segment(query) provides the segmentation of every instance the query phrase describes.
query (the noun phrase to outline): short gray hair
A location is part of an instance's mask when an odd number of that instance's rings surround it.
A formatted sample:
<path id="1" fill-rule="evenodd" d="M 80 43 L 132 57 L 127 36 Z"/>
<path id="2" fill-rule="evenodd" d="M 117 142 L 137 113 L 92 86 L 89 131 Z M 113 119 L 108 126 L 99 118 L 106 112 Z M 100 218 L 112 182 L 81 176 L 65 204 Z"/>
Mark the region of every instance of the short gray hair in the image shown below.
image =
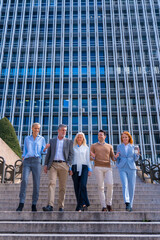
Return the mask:
<path id="1" fill-rule="evenodd" d="M 67 125 L 63 124 L 59 124 L 58 129 L 65 128 L 67 129 Z"/>
<path id="2" fill-rule="evenodd" d="M 41 127 L 40 123 L 36 122 L 32 124 L 32 129 L 35 125 L 39 125 L 39 127 Z"/>

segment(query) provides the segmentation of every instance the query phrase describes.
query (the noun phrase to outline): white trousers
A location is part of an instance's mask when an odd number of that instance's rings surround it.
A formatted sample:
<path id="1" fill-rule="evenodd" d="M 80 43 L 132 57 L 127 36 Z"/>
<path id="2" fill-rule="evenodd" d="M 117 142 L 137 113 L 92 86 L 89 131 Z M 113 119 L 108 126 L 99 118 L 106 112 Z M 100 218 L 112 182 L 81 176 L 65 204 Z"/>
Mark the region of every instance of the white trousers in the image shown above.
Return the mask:
<path id="1" fill-rule="evenodd" d="M 103 167 L 99 167 L 98 166 L 94 167 L 94 174 L 95 174 L 98 185 L 98 191 L 101 204 L 102 209 L 104 206 L 106 209 L 106 202 L 104 190 L 104 187 L 107 186 L 107 191 L 106 195 L 107 201 L 107 205 L 112 205 L 113 187 L 113 183 L 112 168 Z"/>

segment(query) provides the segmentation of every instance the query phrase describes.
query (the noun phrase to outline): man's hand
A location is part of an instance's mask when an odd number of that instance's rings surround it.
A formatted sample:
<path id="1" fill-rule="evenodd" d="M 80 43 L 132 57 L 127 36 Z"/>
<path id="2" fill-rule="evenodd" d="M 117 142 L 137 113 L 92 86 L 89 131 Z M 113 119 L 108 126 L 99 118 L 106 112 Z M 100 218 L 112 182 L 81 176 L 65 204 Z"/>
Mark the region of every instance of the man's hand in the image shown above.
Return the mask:
<path id="1" fill-rule="evenodd" d="M 69 175 L 72 176 L 73 174 L 72 170 L 69 170 Z"/>
<path id="2" fill-rule="evenodd" d="M 47 170 L 48 172 L 47 167 L 45 164 L 44 169 L 44 173 L 48 174 L 47 173 Z"/>
<path id="3" fill-rule="evenodd" d="M 95 158 L 95 154 L 94 153 L 90 151 L 90 156 L 94 158 Z"/>
<path id="4" fill-rule="evenodd" d="M 119 156 L 120 152 L 119 152 L 115 155 L 114 156 L 114 157 L 116 160 Z"/>

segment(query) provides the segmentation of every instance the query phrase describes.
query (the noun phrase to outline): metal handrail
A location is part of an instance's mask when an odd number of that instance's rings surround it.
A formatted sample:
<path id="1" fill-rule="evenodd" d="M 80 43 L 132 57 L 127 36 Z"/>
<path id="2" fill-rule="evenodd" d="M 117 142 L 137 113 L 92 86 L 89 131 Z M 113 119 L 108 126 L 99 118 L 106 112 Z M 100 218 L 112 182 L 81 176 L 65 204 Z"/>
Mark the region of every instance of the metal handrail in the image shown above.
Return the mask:
<path id="1" fill-rule="evenodd" d="M 0 177 L 1 181 L 0 179 L 1 183 L 4 183 L 4 179 L 5 167 L 5 162 L 4 158 L 0 156 Z"/>
<path id="2" fill-rule="evenodd" d="M 22 178 L 22 160 L 20 159 L 16 161 L 14 165 L 14 172 L 13 181 L 15 184 L 15 180 L 21 180 Z"/>
<path id="3" fill-rule="evenodd" d="M 136 160 L 136 165 L 139 166 L 140 166 L 140 170 L 142 171 L 142 178 L 144 182 L 146 178 L 147 179 L 150 179 L 152 184 L 154 181 L 158 181 L 156 182 L 160 183 L 160 164 L 155 164 L 151 165 L 149 160 L 147 159 L 142 159 L 140 158 L 137 162 Z"/>
<path id="4" fill-rule="evenodd" d="M 19 179 L 20 181 L 22 178 L 22 160 L 20 159 L 15 162 L 14 166 L 12 165 L 7 165 L 4 158 L 0 156 L 0 182 L 2 183 L 6 183 L 10 182 L 11 183 L 15 183 L 15 180 Z"/>

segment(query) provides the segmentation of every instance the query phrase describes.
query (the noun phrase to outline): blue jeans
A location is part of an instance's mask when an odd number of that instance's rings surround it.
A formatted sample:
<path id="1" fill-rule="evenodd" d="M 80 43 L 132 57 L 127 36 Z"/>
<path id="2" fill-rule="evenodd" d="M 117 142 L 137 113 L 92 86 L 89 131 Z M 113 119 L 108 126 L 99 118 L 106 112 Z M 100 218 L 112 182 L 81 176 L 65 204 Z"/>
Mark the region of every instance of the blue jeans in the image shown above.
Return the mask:
<path id="1" fill-rule="evenodd" d="M 41 169 L 41 160 L 40 158 L 32 157 L 33 158 L 28 158 L 24 159 L 23 164 L 22 180 L 21 185 L 19 197 L 20 199 L 20 203 L 24 203 L 25 202 L 26 194 L 26 190 L 28 182 L 28 178 L 31 171 L 32 172 L 33 182 L 33 189 L 32 200 L 32 204 L 34 204 L 36 205 L 38 200 L 39 194 L 40 179 Z"/>

